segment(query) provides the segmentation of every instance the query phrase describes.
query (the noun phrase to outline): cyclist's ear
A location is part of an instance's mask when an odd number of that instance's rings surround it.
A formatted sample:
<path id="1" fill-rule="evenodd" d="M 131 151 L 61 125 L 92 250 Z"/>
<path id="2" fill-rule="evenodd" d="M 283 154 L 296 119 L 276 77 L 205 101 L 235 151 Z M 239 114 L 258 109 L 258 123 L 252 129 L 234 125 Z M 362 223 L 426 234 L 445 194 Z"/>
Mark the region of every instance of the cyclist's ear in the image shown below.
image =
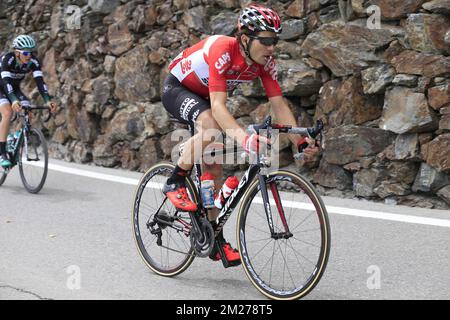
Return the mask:
<path id="1" fill-rule="evenodd" d="M 245 43 L 246 47 L 248 47 L 249 41 L 250 40 L 244 33 L 243 35 L 242 33 L 241 38 L 242 43 Z"/>

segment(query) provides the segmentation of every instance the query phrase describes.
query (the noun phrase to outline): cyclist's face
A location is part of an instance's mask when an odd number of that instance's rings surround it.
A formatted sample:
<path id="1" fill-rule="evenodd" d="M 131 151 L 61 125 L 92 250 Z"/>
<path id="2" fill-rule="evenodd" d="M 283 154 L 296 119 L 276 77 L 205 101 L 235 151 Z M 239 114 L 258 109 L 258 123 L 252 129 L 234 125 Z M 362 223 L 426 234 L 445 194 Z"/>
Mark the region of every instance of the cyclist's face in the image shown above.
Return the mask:
<path id="1" fill-rule="evenodd" d="M 276 37 L 277 37 L 276 33 L 268 31 L 265 31 L 258 33 L 256 38 L 253 38 L 252 44 L 250 48 L 250 54 L 253 60 L 259 64 L 265 65 L 271 56 L 273 56 L 275 47 L 277 41 Z M 261 37 L 263 39 L 257 39 Z"/>
<path id="2" fill-rule="evenodd" d="M 29 62 L 31 58 L 31 51 L 21 50 L 16 50 L 16 57 L 22 62 L 20 63 L 24 63 L 24 64 Z"/>

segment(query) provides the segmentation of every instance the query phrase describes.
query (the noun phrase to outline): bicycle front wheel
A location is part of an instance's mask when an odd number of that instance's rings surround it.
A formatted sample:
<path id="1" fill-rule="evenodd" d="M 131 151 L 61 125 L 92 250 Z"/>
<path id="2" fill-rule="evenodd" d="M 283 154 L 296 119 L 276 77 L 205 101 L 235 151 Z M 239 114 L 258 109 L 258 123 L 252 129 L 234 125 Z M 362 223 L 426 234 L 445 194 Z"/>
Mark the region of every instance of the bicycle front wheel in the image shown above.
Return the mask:
<path id="1" fill-rule="evenodd" d="M 42 132 L 39 129 L 33 128 L 30 131 L 26 132 L 22 139 L 22 141 L 19 152 L 19 169 L 22 182 L 27 191 L 34 194 L 39 192 L 42 188 L 46 180 L 48 168 L 48 150 L 45 138 Z"/>
<path id="2" fill-rule="evenodd" d="M 243 199 L 238 218 L 237 235 L 240 254 L 245 272 L 252 283 L 261 293 L 272 299 L 287 300 L 298 299 L 306 295 L 316 286 L 323 274 L 328 260 L 330 248 L 330 229 L 326 209 L 320 197 L 311 184 L 301 176 L 287 171 L 278 171 L 269 175 L 266 181 L 266 186 L 269 197 L 271 219 L 267 218 L 262 197 L 258 196 L 260 187 L 258 179 L 250 186 Z M 272 233 L 269 227 L 269 220 L 271 220 L 274 228 Z"/>
<path id="3" fill-rule="evenodd" d="M 7 175 L 6 171 L 2 168 L 0 166 L 0 186 L 3 185 L 3 184 L 6 179 Z"/>
<path id="4" fill-rule="evenodd" d="M 190 228 L 192 227 L 190 216 L 187 212 L 179 212 L 166 197 L 162 191 L 164 183 L 169 178 L 175 167 L 173 164 L 162 162 L 150 168 L 141 179 L 137 188 L 133 204 L 133 216 L 132 214 L 134 236 L 137 247 L 140 254 L 145 263 L 151 270 L 160 275 L 170 277 L 180 274 L 187 269 L 195 257 L 195 254 L 190 241 Z M 197 201 L 198 197 L 194 189 L 190 179 L 186 179 L 187 190 L 193 201 Z"/>

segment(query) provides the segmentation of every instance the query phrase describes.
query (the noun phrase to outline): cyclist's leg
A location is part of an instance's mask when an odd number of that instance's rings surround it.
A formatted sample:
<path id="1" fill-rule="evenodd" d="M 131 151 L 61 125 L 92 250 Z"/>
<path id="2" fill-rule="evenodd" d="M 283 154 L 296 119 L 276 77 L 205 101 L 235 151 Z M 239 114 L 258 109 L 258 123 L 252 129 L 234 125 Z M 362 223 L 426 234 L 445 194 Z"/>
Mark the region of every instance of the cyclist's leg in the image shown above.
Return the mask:
<path id="1" fill-rule="evenodd" d="M 203 148 L 204 140 L 204 131 L 212 125 L 212 121 L 206 116 L 202 114 L 210 108 L 209 102 L 190 91 L 181 84 L 175 76 L 169 74 L 164 83 L 164 88 L 162 96 L 162 101 L 165 108 L 172 116 L 180 121 L 198 129 L 198 132 L 184 143 L 183 151 L 171 176 L 167 181 L 164 192 L 172 203 L 181 210 L 190 211 L 194 211 L 198 208 L 189 198 L 186 193 L 185 182 L 185 177 L 188 176 L 196 160 L 200 159 Z"/>
<path id="2" fill-rule="evenodd" d="M 20 102 L 22 107 L 30 107 L 31 105 L 31 103 L 27 96 L 22 92 L 20 88 L 16 88 L 15 91 L 16 95 Z M 16 131 L 21 129 L 21 125 L 20 121 L 17 121 L 13 130 Z M 30 115 L 30 121 L 33 119 L 32 116 L 31 112 Z"/>
<path id="3" fill-rule="evenodd" d="M 6 155 L 6 141 L 9 130 L 10 122 L 13 112 L 11 105 L 7 97 L 4 93 L 2 88 L 0 88 L 0 112 L 1 116 L 0 125 L 0 159 L 1 165 L 8 165 L 8 161 Z"/>
<path id="4" fill-rule="evenodd" d="M 211 142 L 211 137 L 220 134 L 220 127 L 213 117 L 209 102 L 186 89 L 174 76 L 169 74 L 164 83 L 164 88 L 162 98 L 163 104 L 168 112 L 177 119 L 183 122 L 195 127 L 197 132 L 183 144 L 183 151 L 179 159 L 175 170 L 180 171 L 180 167 L 184 172 L 180 176 L 185 176 L 187 171 L 192 169 L 195 162 L 200 160 L 204 150 Z M 227 259 L 231 266 L 240 264 L 239 253 L 226 242 L 222 232 L 217 238 Z M 215 183 L 217 189 L 222 185 L 222 168 L 220 164 L 213 164 L 206 168 L 215 176 Z M 209 211 L 208 218 L 214 224 L 218 214 L 218 210 L 214 209 Z M 220 259 L 220 253 L 214 250 L 210 257 L 215 260 Z M 169 180 L 173 178 L 178 179 L 181 178 L 172 176 Z"/>

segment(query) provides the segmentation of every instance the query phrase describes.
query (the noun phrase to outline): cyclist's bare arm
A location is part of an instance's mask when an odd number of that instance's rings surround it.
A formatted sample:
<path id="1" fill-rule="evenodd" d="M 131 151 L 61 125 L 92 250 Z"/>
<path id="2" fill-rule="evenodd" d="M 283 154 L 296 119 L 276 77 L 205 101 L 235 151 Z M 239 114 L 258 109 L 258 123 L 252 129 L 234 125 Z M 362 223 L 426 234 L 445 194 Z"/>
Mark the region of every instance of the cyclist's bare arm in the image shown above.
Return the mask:
<path id="1" fill-rule="evenodd" d="M 240 126 L 229 111 L 226 106 L 227 94 L 226 92 L 211 92 L 210 97 L 212 113 L 214 118 L 222 129 L 224 131 L 233 138 L 242 146 L 246 134 L 244 130 Z"/>
<path id="2" fill-rule="evenodd" d="M 294 127 L 298 127 L 297 122 L 285 99 L 281 96 L 277 96 L 269 98 L 274 114 L 276 118 L 276 123 L 284 125 L 291 125 Z M 288 134 L 289 138 L 295 146 L 299 140 L 299 136 L 294 134 Z"/>

